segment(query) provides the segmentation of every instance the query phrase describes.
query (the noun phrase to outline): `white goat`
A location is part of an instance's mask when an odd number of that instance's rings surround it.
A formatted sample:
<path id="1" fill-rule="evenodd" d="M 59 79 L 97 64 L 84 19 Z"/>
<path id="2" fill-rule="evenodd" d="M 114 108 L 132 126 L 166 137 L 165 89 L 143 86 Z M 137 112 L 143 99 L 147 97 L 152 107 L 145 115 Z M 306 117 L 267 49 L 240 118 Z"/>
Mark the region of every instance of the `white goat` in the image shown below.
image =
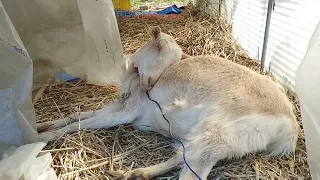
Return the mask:
<path id="1" fill-rule="evenodd" d="M 107 128 L 123 124 L 132 123 L 138 129 L 158 132 L 168 137 L 162 130 L 168 131 L 169 126 L 162 116 L 161 111 L 155 103 L 149 100 L 145 90 L 149 90 L 149 95 L 161 105 L 164 114 L 171 124 L 172 132 L 179 137 L 181 137 L 186 149 L 186 160 L 190 166 L 202 179 L 206 179 L 212 167 L 221 159 L 243 156 L 248 153 L 264 151 L 266 155 L 284 155 L 294 151 L 297 139 L 299 128 L 294 114 L 292 105 L 278 84 L 270 79 L 236 63 L 214 56 L 205 56 L 189 57 L 183 54 L 181 49 L 170 35 L 162 33 L 159 27 L 152 29 L 153 39 L 140 48 L 131 58 L 132 63 L 128 62 L 127 72 L 120 93 L 131 93 L 128 98 L 113 103 L 97 111 L 92 116 L 92 112 L 82 112 L 75 115 L 75 119 L 85 119 L 81 121 L 72 123 L 60 129 L 39 133 L 42 140 L 51 141 L 66 133 L 70 133 L 82 129 Z M 144 168 L 137 169 L 128 174 L 125 178 L 134 179 L 146 179 L 166 173 L 184 162 L 182 156 L 182 149 L 178 149 L 178 153 L 167 161 L 160 164 Z M 179 178 L 181 180 L 198 179 L 184 163 Z M 65 121 L 70 122 L 74 120 L 68 118 L 50 122 L 51 129 L 65 125 Z M 135 66 L 139 72 L 139 76 L 134 70 Z"/>

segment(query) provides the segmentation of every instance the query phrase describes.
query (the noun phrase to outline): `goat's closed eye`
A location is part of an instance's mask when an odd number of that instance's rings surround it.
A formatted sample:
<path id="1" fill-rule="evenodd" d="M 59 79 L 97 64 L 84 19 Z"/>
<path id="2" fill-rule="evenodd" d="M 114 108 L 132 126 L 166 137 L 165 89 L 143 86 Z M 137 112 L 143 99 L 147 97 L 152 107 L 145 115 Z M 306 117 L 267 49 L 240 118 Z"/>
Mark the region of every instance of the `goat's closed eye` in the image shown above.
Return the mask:
<path id="1" fill-rule="evenodd" d="M 150 86 L 152 82 L 152 78 L 150 76 L 148 79 L 148 83 Z"/>

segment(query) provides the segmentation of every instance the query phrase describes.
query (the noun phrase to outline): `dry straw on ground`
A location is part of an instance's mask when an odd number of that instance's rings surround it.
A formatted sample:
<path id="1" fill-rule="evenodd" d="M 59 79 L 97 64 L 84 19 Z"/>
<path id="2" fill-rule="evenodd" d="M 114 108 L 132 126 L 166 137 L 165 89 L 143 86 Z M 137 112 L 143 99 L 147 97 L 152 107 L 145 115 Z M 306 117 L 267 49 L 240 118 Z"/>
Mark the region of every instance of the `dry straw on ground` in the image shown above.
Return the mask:
<path id="1" fill-rule="evenodd" d="M 130 125 L 117 127 L 111 129 L 85 130 L 64 136 L 57 141 L 47 145 L 45 152 L 51 152 L 53 157 L 53 166 L 60 179 L 112 179 L 107 170 L 128 170 L 139 167 L 144 167 L 162 162 L 174 154 L 170 145 L 171 140 L 151 132 L 143 132 L 135 131 Z M 216 19 L 187 8 L 182 15 L 184 19 L 176 20 L 153 20 L 129 18 L 119 18 L 118 23 L 125 53 L 131 54 L 151 37 L 147 33 L 152 25 L 159 25 L 163 31 L 172 35 L 182 47 L 185 52 L 191 55 L 211 54 L 221 56 L 255 70 L 259 69 L 258 63 L 247 57 L 232 37 L 230 27 Z M 266 158 L 255 155 L 249 155 L 243 158 L 219 162 L 213 169 L 208 179 L 311 179 L 309 173 L 306 157 L 306 153 L 303 133 L 301 131 L 299 138 L 296 151 L 294 155 L 278 158 Z M 83 81 L 79 83 L 54 85 L 48 87 L 41 98 L 35 105 L 38 122 L 50 121 L 67 115 L 75 111 L 93 110 L 100 108 L 102 104 L 112 102 L 118 95 L 119 87 L 104 87 L 85 84 Z M 295 97 L 289 96 L 296 106 L 296 114 L 300 123 L 300 114 L 298 102 Z M 167 174 L 163 179 L 175 179 L 178 171 Z"/>

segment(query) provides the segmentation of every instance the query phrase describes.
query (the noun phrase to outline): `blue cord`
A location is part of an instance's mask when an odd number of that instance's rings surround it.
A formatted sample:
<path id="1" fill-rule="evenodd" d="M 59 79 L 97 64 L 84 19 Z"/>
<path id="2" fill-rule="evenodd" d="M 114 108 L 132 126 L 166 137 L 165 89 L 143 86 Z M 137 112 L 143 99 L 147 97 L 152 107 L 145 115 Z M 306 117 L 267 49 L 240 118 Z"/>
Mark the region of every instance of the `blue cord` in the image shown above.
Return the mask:
<path id="1" fill-rule="evenodd" d="M 185 153 L 185 147 L 182 141 L 176 138 L 172 135 L 171 129 L 171 125 L 169 121 L 165 116 L 163 113 L 162 109 L 157 101 L 154 100 L 150 98 L 149 94 L 150 93 L 146 92 L 149 99 L 150 100 L 156 103 L 158 106 L 161 112 L 163 117 L 167 122 L 169 125 L 169 133 L 172 139 L 180 143 L 183 148 L 183 160 L 184 162 L 192 173 L 200 180 L 201 180 L 201 179 L 197 173 L 193 170 L 187 162 L 186 160 Z"/>

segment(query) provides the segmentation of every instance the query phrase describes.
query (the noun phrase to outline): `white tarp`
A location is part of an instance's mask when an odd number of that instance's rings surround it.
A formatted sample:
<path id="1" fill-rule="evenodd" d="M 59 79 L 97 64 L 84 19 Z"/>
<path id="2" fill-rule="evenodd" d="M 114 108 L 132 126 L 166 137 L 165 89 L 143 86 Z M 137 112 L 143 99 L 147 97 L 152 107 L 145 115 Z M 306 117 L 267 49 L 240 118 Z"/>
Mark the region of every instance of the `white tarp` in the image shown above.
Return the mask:
<path id="1" fill-rule="evenodd" d="M 33 106 L 30 97 L 30 92 L 32 84 L 32 61 L 28 54 L 15 29 L 1 4 L 0 5 L 0 79 L 0 145 L 0 154 L 5 146 L 9 146 L 13 145 L 16 146 L 37 141 L 38 136 L 36 130 L 35 115 Z"/>
<path id="2" fill-rule="evenodd" d="M 32 61 L 26 50 L 0 1 L 0 83 L 0 168 L 0 180 L 15 180 L 19 179 L 24 180 L 53 180 L 57 179 L 56 175 L 51 166 L 52 159 L 49 153 L 38 157 L 38 155 L 41 150 L 46 144 L 42 142 L 32 143 L 38 140 L 38 136 L 36 130 L 35 115 L 32 103 L 30 97 L 30 92 L 32 84 Z"/>
<path id="3" fill-rule="evenodd" d="M 320 20 L 311 38 L 309 43 L 307 52 L 296 73 L 296 87 L 298 95 L 300 102 L 301 112 L 307 150 L 308 160 L 309 165 L 312 179 L 316 180 L 320 179 L 320 111 L 319 107 L 320 99 L 320 59 Z"/>
<path id="4" fill-rule="evenodd" d="M 2 0 L 5 8 L 21 39 L 34 62 L 34 81 L 42 84 L 47 80 L 48 76 L 55 76 L 57 72 L 63 71 L 77 77 L 86 79 L 88 83 L 97 84 L 120 84 L 122 78 L 124 65 L 124 57 L 119 32 L 112 2 L 111 0 L 100 0 L 96 1 L 88 0 L 26 0 Z"/>
<path id="5" fill-rule="evenodd" d="M 52 159 L 50 153 L 38 155 L 46 144 L 38 141 L 38 136 L 36 130 L 36 119 L 31 97 L 31 89 L 47 83 L 50 76 L 58 77 L 57 73 L 62 71 L 74 76 L 85 79 L 88 83 L 97 84 L 120 84 L 124 72 L 125 64 L 117 23 L 112 2 L 111 0 L 67 0 L 0 0 L 0 179 L 22 179 L 26 180 L 43 179 L 57 179 L 56 175 L 50 166 Z"/>
<path id="6" fill-rule="evenodd" d="M 47 153 L 43 155 L 38 156 L 39 152 L 43 149 L 46 144 L 42 142 L 37 142 L 39 143 L 34 143 L 25 145 L 18 147 L 12 147 L 2 154 L 0 165 L 0 179 L 3 180 L 18 180 L 16 179 L 23 180 L 56 180 L 57 178 L 56 174 L 51 166 L 52 160 L 51 154 Z"/>

